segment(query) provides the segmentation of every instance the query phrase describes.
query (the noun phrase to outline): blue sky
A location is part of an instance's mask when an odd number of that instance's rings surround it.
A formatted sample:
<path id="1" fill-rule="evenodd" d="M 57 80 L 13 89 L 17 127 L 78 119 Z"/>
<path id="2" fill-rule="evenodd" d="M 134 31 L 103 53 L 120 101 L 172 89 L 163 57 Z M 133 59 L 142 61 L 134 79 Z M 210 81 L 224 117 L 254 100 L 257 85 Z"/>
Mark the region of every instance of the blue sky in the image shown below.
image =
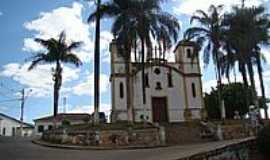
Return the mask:
<path id="1" fill-rule="evenodd" d="M 23 88 L 28 92 L 30 88 L 33 90 L 29 95 L 25 107 L 25 118 L 27 122 L 32 122 L 32 119 L 52 114 L 52 83 L 50 70 L 54 66 L 46 65 L 41 66 L 30 72 L 26 71 L 30 63 L 26 60 L 42 48 L 32 40 L 37 37 L 44 38 L 57 37 L 62 30 L 66 31 L 68 39 L 74 41 L 84 41 L 83 47 L 75 51 L 85 64 L 80 68 L 75 68 L 69 65 L 64 65 L 64 81 L 61 93 L 60 106 L 59 111 L 63 112 L 63 97 L 67 97 L 67 112 L 89 112 L 93 111 L 93 53 L 94 24 L 87 24 L 86 21 L 88 14 L 94 10 L 93 5 L 79 0 L 48 0 L 44 1 L 30 0 L 2 0 L 0 6 L 0 52 L 1 56 L 0 61 L 0 112 L 19 118 L 20 110 L 20 101 L 2 102 L 9 99 L 13 99 L 21 95 L 17 92 Z M 179 20 L 182 26 L 182 33 L 189 25 L 189 18 L 195 10 L 200 9 L 206 10 L 210 4 L 224 4 L 227 11 L 230 9 L 231 5 L 239 4 L 238 0 L 168 0 L 163 6 L 163 8 L 176 16 Z M 110 69 L 110 55 L 108 49 L 112 36 L 110 33 L 111 19 L 106 19 L 102 21 L 101 46 L 101 110 L 107 112 L 110 110 L 110 85 L 109 81 Z M 213 73 L 212 64 L 203 70 L 203 79 L 204 91 L 209 91 L 211 87 L 215 85 L 215 78 Z M 267 84 L 266 88 L 267 93 L 270 97 L 270 65 L 264 64 L 265 69 L 264 78 Z M 270 5 L 270 0 L 247 0 L 247 6 L 264 4 L 268 9 Z M 265 57 L 270 61 L 270 49 L 264 48 Z"/>

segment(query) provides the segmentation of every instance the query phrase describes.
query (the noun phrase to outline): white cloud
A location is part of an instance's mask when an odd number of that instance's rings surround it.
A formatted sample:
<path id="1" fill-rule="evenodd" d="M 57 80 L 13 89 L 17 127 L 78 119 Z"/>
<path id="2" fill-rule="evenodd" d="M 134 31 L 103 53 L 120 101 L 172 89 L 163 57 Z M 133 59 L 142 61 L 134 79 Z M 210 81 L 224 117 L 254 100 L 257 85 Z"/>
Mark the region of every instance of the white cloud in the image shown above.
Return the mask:
<path id="1" fill-rule="evenodd" d="M 93 60 L 94 50 L 94 26 L 92 22 L 90 25 L 85 22 L 82 15 L 84 9 L 83 5 L 75 1 L 71 7 L 62 7 L 55 9 L 50 12 L 42 12 L 37 19 L 25 23 L 24 26 L 27 30 L 35 32 L 34 37 L 32 38 L 24 38 L 24 45 L 23 50 L 30 52 L 36 52 L 43 48 L 34 42 L 33 38 L 40 38 L 47 39 L 52 38 L 57 38 L 59 34 L 63 31 L 65 31 L 67 35 L 67 39 L 70 41 L 79 41 L 83 42 L 82 46 L 78 49 L 74 51 L 84 63 L 88 63 Z M 101 31 L 101 60 L 104 62 L 108 62 L 109 56 L 108 52 L 109 50 L 109 44 L 113 38 L 112 34 L 107 31 Z M 89 5 L 93 5 L 91 2 Z"/>
<path id="2" fill-rule="evenodd" d="M 38 52 L 44 48 L 40 45 L 41 44 L 35 42 L 34 39 L 30 38 L 26 38 L 25 37 L 24 42 L 23 50 L 29 52 L 34 53 Z"/>
<path id="3" fill-rule="evenodd" d="M 262 47 L 262 50 L 261 51 L 265 58 L 268 64 L 269 62 L 270 64 L 270 48 L 268 48 Z"/>
<path id="4" fill-rule="evenodd" d="M 66 31 L 67 37 L 70 41 L 80 41 L 84 42 L 80 50 L 77 51 L 78 56 L 85 62 L 89 62 L 92 58 L 93 54 L 93 49 L 94 45 L 90 38 L 91 37 L 90 28 L 88 24 L 83 22 L 82 13 L 83 9 L 83 5 L 74 1 L 72 7 L 61 7 L 51 11 L 52 12 L 44 12 L 40 13 L 39 17 L 33 21 L 27 22 L 24 25 L 27 30 L 35 32 L 34 38 L 40 38 L 47 39 L 52 38 L 57 38 L 62 31 Z M 24 45 L 23 50 L 31 52 L 35 52 L 41 49 L 31 38 L 26 38 L 24 41 Z"/>
<path id="5" fill-rule="evenodd" d="M 94 73 L 88 75 L 86 80 L 73 87 L 73 89 L 72 89 L 74 94 L 77 95 L 81 96 L 82 95 L 89 95 L 93 96 L 94 94 Z M 109 76 L 105 74 L 101 74 L 100 77 L 100 93 L 105 93 L 110 90 L 109 89 L 110 85 Z"/>
<path id="6" fill-rule="evenodd" d="M 110 56 L 109 45 L 113 38 L 113 36 L 110 32 L 106 31 L 102 31 L 104 32 L 101 32 L 101 36 L 100 45 L 102 54 L 101 57 L 102 62 L 105 62 L 110 63 Z"/>
<path id="7" fill-rule="evenodd" d="M 224 5 L 225 10 L 230 10 L 232 5 L 237 5 L 241 4 L 241 0 L 172 0 L 179 5 L 177 5 L 174 7 L 173 8 L 174 13 L 177 14 L 183 14 L 192 15 L 195 11 L 199 9 L 207 11 L 210 5 Z M 246 6 L 253 6 L 253 5 L 257 6 L 264 3 L 268 2 L 270 0 L 248 0 L 250 1 L 246 1 Z"/>
<path id="8" fill-rule="evenodd" d="M 51 73 L 52 65 L 41 65 L 31 71 L 28 71 L 28 66 L 29 68 L 30 63 L 28 63 L 21 65 L 17 63 L 11 63 L 4 66 L 3 65 L 3 70 L 0 72 L 0 76 L 5 77 L 11 78 L 15 81 L 16 81 L 25 86 L 32 89 L 32 96 L 36 97 L 40 97 L 49 96 L 51 93 L 53 86 L 53 82 Z M 79 77 L 80 70 L 64 66 L 63 69 L 63 86 L 68 82 L 78 79 Z"/>
<path id="9" fill-rule="evenodd" d="M 0 16 L 4 15 L 2 14 L 4 13 L 0 12 Z"/>

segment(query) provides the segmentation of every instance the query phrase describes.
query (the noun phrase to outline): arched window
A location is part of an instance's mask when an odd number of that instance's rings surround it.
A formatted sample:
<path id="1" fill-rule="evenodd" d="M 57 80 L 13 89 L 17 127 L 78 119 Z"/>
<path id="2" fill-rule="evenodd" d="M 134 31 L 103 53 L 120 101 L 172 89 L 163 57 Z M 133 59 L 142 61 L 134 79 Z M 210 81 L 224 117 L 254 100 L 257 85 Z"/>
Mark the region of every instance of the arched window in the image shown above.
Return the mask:
<path id="1" fill-rule="evenodd" d="M 145 74 L 145 87 L 149 88 L 149 79 L 148 74 Z"/>
<path id="2" fill-rule="evenodd" d="M 194 99 L 196 96 L 196 88 L 195 83 L 192 83 L 192 92 Z"/>
<path id="3" fill-rule="evenodd" d="M 192 56 L 192 52 L 190 48 L 189 47 L 186 51 L 187 55 L 187 58 L 191 58 Z"/>
<path id="4" fill-rule="evenodd" d="M 171 87 L 169 88 L 173 87 L 172 76 L 172 74 L 171 73 L 167 73 L 168 85 L 168 87 Z"/>
<path id="5" fill-rule="evenodd" d="M 119 87 L 120 93 L 120 98 L 124 98 L 124 86 L 122 82 L 121 82 Z"/>

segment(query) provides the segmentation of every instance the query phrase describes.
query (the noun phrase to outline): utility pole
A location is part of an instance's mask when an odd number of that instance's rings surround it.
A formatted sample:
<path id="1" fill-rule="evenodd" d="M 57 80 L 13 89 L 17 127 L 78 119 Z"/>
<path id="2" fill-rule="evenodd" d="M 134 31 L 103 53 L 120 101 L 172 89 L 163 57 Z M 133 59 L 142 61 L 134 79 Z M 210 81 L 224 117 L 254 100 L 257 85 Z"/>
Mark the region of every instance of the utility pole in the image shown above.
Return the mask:
<path id="1" fill-rule="evenodd" d="M 24 109 L 25 101 L 27 98 L 30 92 L 32 92 L 32 89 L 29 90 L 26 96 L 25 91 L 25 89 L 22 89 L 21 92 L 21 99 L 20 97 L 21 103 L 21 109 L 20 122 L 21 120 L 20 128 L 20 132 L 22 133 L 20 133 L 23 138 L 23 128 L 24 114 Z"/>
<path id="2" fill-rule="evenodd" d="M 21 136 L 23 136 L 23 122 L 24 110 L 25 96 L 25 89 L 22 89 L 21 94 L 21 115 L 20 119 L 21 123 L 20 128 Z"/>

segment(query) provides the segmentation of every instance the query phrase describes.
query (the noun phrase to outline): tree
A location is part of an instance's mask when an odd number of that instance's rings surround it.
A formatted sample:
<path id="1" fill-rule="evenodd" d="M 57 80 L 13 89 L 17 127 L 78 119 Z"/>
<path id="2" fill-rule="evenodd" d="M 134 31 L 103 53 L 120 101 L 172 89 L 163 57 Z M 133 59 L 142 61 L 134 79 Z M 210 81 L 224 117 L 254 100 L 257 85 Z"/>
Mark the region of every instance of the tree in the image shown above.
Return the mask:
<path id="1" fill-rule="evenodd" d="M 263 57 L 260 51 L 260 47 L 263 45 L 269 45 L 269 37 L 270 22 L 269 15 L 265 14 L 265 9 L 261 6 L 259 7 L 253 7 L 249 8 L 241 7 L 243 8 L 235 7 L 234 6 L 233 11 L 225 16 L 224 24 L 225 24 L 227 29 L 225 34 L 226 40 L 225 47 L 228 52 L 228 55 L 234 55 L 235 59 L 230 59 L 233 61 L 237 61 L 239 64 L 239 69 L 242 75 L 244 83 L 248 86 L 247 73 L 249 74 L 249 80 L 251 84 L 253 91 L 252 101 L 258 108 L 258 102 L 256 90 L 255 85 L 254 74 L 254 70 L 253 66 L 256 65 L 257 67 L 260 80 L 262 96 L 265 98 L 264 84 L 263 82 L 262 73 L 263 71 L 261 63 L 262 57 Z M 267 109 L 265 109 L 265 113 L 268 118 Z"/>
<path id="2" fill-rule="evenodd" d="M 246 103 L 245 96 L 243 93 L 245 91 L 245 87 L 244 84 L 240 83 L 230 83 L 232 84 L 227 84 L 223 86 L 222 95 L 225 101 L 226 115 L 227 118 L 232 119 L 234 116 L 234 112 L 237 111 L 239 112 L 240 116 L 244 116 L 249 110 L 249 109 Z M 204 100 L 205 99 L 206 108 L 208 115 L 210 119 L 220 119 L 220 111 L 218 107 L 218 90 L 217 88 L 213 88 L 211 92 L 209 94 L 205 94 Z M 251 93 L 252 91 L 250 87 L 248 90 L 248 94 L 249 98 L 251 97 Z"/>
<path id="3" fill-rule="evenodd" d="M 260 47 L 263 46 L 269 46 L 270 44 L 270 15 L 265 13 L 265 8 L 262 6 L 254 8 L 252 10 L 254 17 L 254 19 L 253 20 L 255 25 L 252 27 L 254 27 L 253 34 L 255 37 L 255 39 L 253 39 L 253 42 L 255 46 L 253 52 L 253 53 L 255 56 L 255 62 L 256 64 L 259 77 L 261 92 L 261 93 L 263 100 L 264 106 L 265 116 L 267 119 L 269 118 L 268 113 L 268 109 L 266 103 L 265 87 L 264 86 L 263 76 L 262 59 L 264 62 L 264 57 L 261 51 Z"/>
<path id="4" fill-rule="evenodd" d="M 224 55 L 223 54 L 220 49 L 221 49 L 221 44 L 223 40 L 224 28 L 222 21 L 223 23 L 223 16 L 221 13 L 223 6 L 217 6 L 211 5 L 209 8 L 208 13 L 207 13 L 202 10 L 197 10 L 195 15 L 191 17 L 190 23 L 191 22 L 192 24 L 195 20 L 196 21 L 198 22 L 200 26 L 198 27 L 192 27 L 186 30 L 184 37 L 187 39 L 195 39 L 198 44 L 203 48 L 204 58 L 204 62 L 206 65 L 210 63 L 208 62 L 211 56 L 216 67 L 217 83 L 218 87 L 220 87 L 219 91 L 218 89 L 219 105 L 221 110 L 223 103 L 222 96 L 220 92 L 222 92 L 222 83 L 220 58 Z"/>
<path id="5" fill-rule="evenodd" d="M 129 66 L 132 46 L 136 48 L 138 46 L 132 42 L 137 42 L 137 39 L 140 39 L 141 45 L 141 51 L 142 73 L 141 71 L 142 82 L 143 104 L 145 104 L 146 100 L 144 78 L 144 63 L 146 62 L 145 57 L 151 57 L 152 45 L 151 38 L 154 38 L 155 40 L 163 43 L 163 50 L 164 50 L 170 47 L 172 42 L 177 40 L 178 34 L 180 27 L 176 18 L 168 13 L 161 10 L 160 4 L 161 0 L 128 0 L 124 1 L 120 0 L 113 0 L 101 5 L 101 17 L 113 17 L 114 21 L 112 27 L 112 32 L 114 35 L 118 45 L 120 51 L 126 50 L 122 52 L 126 60 L 127 67 L 127 84 L 129 84 Z M 88 20 L 92 21 L 96 18 L 97 12 L 95 12 L 90 15 Z M 147 54 L 146 54 L 145 50 L 147 48 Z M 127 103 L 131 103 L 128 99 Z M 131 104 L 127 104 L 128 107 Z"/>
<path id="6" fill-rule="evenodd" d="M 95 29 L 95 40 L 94 57 L 94 124 L 98 124 L 99 122 L 99 114 L 100 96 L 100 74 L 100 20 L 102 16 L 102 11 L 101 0 L 85 0 L 88 1 L 94 1 L 96 2 L 96 6 L 95 19 L 94 19 L 96 24 Z M 89 20 L 91 15 L 88 20 L 89 23 L 91 21 Z"/>
<path id="7" fill-rule="evenodd" d="M 72 51 L 77 48 L 81 45 L 81 42 L 72 42 L 71 44 L 67 44 L 66 41 L 66 36 L 65 32 L 62 32 L 59 37 L 59 39 L 55 39 L 53 38 L 46 40 L 38 38 L 34 40 L 36 41 L 36 42 L 41 44 L 45 49 L 46 47 L 46 52 L 42 53 L 39 53 L 31 58 L 32 62 L 28 69 L 29 69 L 29 71 L 34 69 L 37 65 L 48 63 L 49 64 L 55 63 L 56 66 L 53 70 L 54 92 L 54 103 L 53 101 L 54 107 L 54 116 L 56 116 L 58 112 L 58 107 L 59 93 L 62 83 L 62 63 L 68 63 L 73 64 L 77 67 L 78 67 L 83 64 L 80 60 Z"/>

